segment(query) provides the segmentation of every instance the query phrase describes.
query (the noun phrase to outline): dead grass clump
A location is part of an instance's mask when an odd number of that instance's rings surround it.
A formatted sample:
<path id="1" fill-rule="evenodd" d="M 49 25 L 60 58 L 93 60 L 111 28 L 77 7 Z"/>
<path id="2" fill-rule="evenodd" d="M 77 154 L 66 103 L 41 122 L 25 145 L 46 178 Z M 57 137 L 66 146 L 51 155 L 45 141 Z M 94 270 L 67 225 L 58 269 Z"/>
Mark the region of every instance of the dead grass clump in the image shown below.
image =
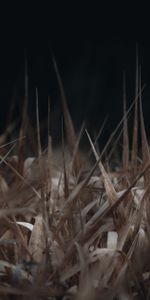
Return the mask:
<path id="1" fill-rule="evenodd" d="M 61 80 L 55 61 L 54 63 L 55 69 L 59 84 L 61 95 L 65 129 L 67 138 L 68 156 L 67 160 L 64 140 L 62 131 L 62 157 L 61 164 L 54 165 L 55 150 L 53 151 L 49 127 L 48 132 L 48 150 L 43 152 L 41 147 L 37 92 L 37 128 L 38 154 L 36 158 L 25 158 L 25 141 L 24 137 L 27 132 L 26 116 L 27 112 L 27 98 L 25 102 L 22 124 L 19 137 L 18 156 L 10 155 L 17 142 L 16 140 L 7 153 L 1 155 L 0 172 L 0 299 L 89 299 L 149 299 L 150 265 L 149 253 L 150 249 L 150 186 L 149 182 L 150 166 L 149 148 L 146 136 L 143 118 L 141 95 L 142 89 L 138 74 L 135 101 L 126 112 L 126 97 L 124 88 L 124 115 L 121 121 L 111 136 L 101 155 L 87 130 L 86 133 L 89 144 L 96 161 L 87 172 L 86 161 L 90 160 L 89 155 L 83 155 L 78 147 L 83 131 L 81 131 L 80 138 L 77 138 L 71 117 L 69 113 Z M 120 128 L 123 128 L 122 162 L 117 170 L 112 170 L 110 164 L 104 160 L 104 154 L 108 154 L 107 158 L 111 156 L 108 148 Z M 135 118 L 131 156 L 129 149 L 128 126 L 127 117 L 135 103 Z M 141 159 L 138 159 L 138 135 L 137 124 L 140 124 L 142 151 Z"/>

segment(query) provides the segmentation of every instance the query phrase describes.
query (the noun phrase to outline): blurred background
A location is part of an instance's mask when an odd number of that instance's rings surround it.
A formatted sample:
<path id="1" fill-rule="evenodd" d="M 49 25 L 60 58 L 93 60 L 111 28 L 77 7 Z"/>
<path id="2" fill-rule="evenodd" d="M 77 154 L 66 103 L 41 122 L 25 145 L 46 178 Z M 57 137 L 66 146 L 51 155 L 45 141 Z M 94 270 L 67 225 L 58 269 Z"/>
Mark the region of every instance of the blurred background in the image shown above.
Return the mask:
<path id="1" fill-rule="evenodd" d="M 77 131 L 79 130 L 84 120 L 89 131 L 96 134 L 107 117 L 107 121 L 101 142 L 105 143 L 114 128 L 123 116 L 123 72 L 126 76 L 127 106 L 133 101 L 135 93 L 136 50 L 138 46 L 139 62 L 142 69 L 142 82 L 145 86 L 143 93 L 143 104 L 146 128 L 150 138 L 149 120 L 150 104 L 150 40 L 148 19 L 145 6 L 127 7 L 121 3 L 120 7 L 109 4 L 105 7 L 88 4 L 64 4 L 55 2 L 55 6 L 50 4 L 46 7 L 36 4 L 36 7 L 22 5 L 14 7 L 13 3 L 1 10 L 1 16 L 0 75 L 0 133 L 2 134 L 7 127 L 11 102 L 16 103 L 11 118 L 19 123 L 21 117 L 25 91 L 24 87 L 25 75 L 25 55 L 27 59 L 28 71 L 28 113 L 31 124 L 35 127 L 35 90 L 38 89 L 39 101 L 40 120 L 43 127 L 43 135 L 46 134 L 47 114 L 47 105 L 49 96 L 51 105 L 52 133 L 54 143 L 60 143 L 61 121 L 62 114 L 59 88 L 52 61 L 52 54 L 54 55 L 59 69 L 70 111 Z"/>

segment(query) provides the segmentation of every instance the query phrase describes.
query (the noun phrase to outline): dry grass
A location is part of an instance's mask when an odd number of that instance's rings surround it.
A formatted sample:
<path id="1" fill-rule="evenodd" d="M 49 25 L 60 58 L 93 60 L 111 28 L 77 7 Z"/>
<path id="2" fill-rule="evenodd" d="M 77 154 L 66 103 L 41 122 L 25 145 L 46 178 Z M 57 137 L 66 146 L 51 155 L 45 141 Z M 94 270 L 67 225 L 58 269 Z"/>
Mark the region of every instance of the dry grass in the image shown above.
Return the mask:
<path id="1" fill-rule="evenodd" d="M 27 96 L 25 102 L 22 123 L 19 137 L 18 156 L 10 155 L 18 141 L 15 140 L 7 153 L 1 155 L 0 170 L 0 299 L 87 299 L 91 300 L 102 299 L 150 299 L 150 260 L 149 256 L 150 246 L 150 156 L 144 125 L 141 96 L 142 92 L 140 75 L 137 69 L 136 90 L 135 100 L 127 112 L 126 107 L 125 82 L 124 86 L 124 116 L 111 136 L 101 155 L 87 130 L 85 132 L 92 153 L 96 162 L 87 169 L 86 165 L 90 158 L 87 152 L 86 158 L 81 152 L 79 145 L 83 132 L 77 138 L 71 118 L 69 113 L 61 80 L 55 60 L 54 62 L 55 69 L 60 89 L 68 153 L 65 149 L 64 134 L 62 129 L 62 155 L 61 164 L 56 160 L 54 165 L 55 156 L 53 152 L 49 125 L 48 134 L 48 147 L 47 151 L 42 152 L 38 108 L 38 92 L 37 96 L 37 127 L 38 153 L 37 158 L 25 158 L 26 139 L 23 137 L 29 133 L 27 115 Z M 112 170 L 108 160 L 104 161 L 104 155 L 110 158 L 113 153 L 109 151 L 112 140 L 116 140 L 119 129 L 122 133 L 122 159 L 117 170 Z M 130 153 L 128 130 L 128 115 L 133 107 L 135 107 L 135 117 L 132 148 Z M 139 133 L 141 138 L 141 156 L 139 160 L 138 147 Z M 3 135 L 2 143 L 6 142 Z M 6 149 L 6 146 L 0 149 Z"/>

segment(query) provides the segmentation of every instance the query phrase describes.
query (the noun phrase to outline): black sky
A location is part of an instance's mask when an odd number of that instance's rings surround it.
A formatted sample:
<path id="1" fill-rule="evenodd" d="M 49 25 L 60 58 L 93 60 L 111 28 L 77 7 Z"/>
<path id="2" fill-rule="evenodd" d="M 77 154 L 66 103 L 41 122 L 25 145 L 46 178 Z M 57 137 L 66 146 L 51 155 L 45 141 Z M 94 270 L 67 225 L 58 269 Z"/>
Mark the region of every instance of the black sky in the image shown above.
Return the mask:
<path id="1" fill-rule="evenodd" d="M 142 66 L 142 79 L 146 86 L 143 96 L 146 120 L 148 119 L 150 107 L 150 41 L 149 24 L 146 7 L 143 4 L 135 7 L 127 6 L 122 2 L 120 6 L 108 3 L 103 7 L 100 3 L 96 7 L 93 2 L 77 5 L 77 2 L 71 2 L 65 5 L 61 2 L 55 2 L 55 4 L 44 7 L 44 5 L 27 6 L 21 3 L 20 7 L 12 5 L 1 11 L 1 25 L 0 70 L 0 98 L 1 110 L 0 114 L 1 122 L 0 128 L 5 127 L 5 122 L 9 104 L 13 96 L 16 95 L 17 101 L 16 114 L 20 114 L 20 109 L 24 91 L 24 53 L 26 52 L 28 62 L 29 84 L 29 112 L 30 116 L 34 115 L 35 97 L 35 88 L 37 87 L 39 91 L 39 97 L 41 117 L 43 120 L 47 112 L 47 99 L 49 95 L 52 100 L 52 105 L 54 112 L 54 119 L 57 119 L 57 110 L 60 117 L 60 107 L 58 87 L 52 63 L 51 53 L 54 54 L 59 68 L 72 115 L 77 125 L 80 125 L 82 119 L 86 119 L 89 124 L 93 127 L 99 127 L 106 115 L 109 114 L 109 120 L 108 131 L 110 131 L 112 124 L 116 124 L 121 117 L 122 109 L 122 80 L 123 72 L 126 71 L 128 103 L 130 103 L 134 95 L 135 70 L 136 52 L 136 45 L 138 45 L 139 53 L 139 61 Z"/>

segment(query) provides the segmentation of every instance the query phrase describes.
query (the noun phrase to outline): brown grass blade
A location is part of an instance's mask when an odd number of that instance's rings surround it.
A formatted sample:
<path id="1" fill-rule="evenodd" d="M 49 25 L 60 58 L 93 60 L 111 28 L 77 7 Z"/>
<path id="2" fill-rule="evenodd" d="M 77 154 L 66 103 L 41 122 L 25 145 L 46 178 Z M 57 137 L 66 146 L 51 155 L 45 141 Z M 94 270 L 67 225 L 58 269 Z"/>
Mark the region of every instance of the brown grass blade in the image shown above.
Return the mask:
<path id="1" fill-rule="evenodd" d="M 19 141 L 19 138 L 15 139 L 11 141 L 0 146 L 0 149 L 15 143 Z M 25 139 L 25 136 L 22 138 Z"/>
<path id="2" fill-rule="evenodd" d="M 3 158 L 0 154 L 0 163 L 1 165 L 4 161 L 5 163 L 5 161 L 9 155 L 16 146 L 16 143 L 13 145 L 12 146 L 9 150 L 5 155 Z"/>
<path id="3" fill-rule="evenodd" d="M 48 105 L 48 160 L 47 181 L 48 188 L 47 192 L 50 197 L 51 190 L 52 180 L 51 168 L 52 170 L 52 143 L 50 131 L 50 100 L 49 98 Z"/>
<path id="4" fill-rule="evenodd" d="M 64 118 L 65 126 L 67 137 L 68 144 L 70 153 L 72 156 L 74 152 L 75 147 L 76 149 L 77 140 L 76 136 L 75 131 L 71 117 L 68 109 L 67 102 L 63 86 L 62 82 L 58 69 L 55 58 L 53 56 L 53 63 L 59 86 L 61 96 L 61 100 L 63 112 Z M 80 156 L 79 149 L 74 160 L 74 169 L 76 173 L 77 175 L 82 165 L 82 160 Z"/>
<path id="5" fill-rule="evenodd" d="M 84 160 L 83 155 L 81 155 L 79 147 L 80 142 L 84 132 L 85 126 L 85 124 L 84 121 L 81 127 L 80 131 L 76 139 L 76 143 L 72 157 L 71 161 L 72 171 L 74 167 L 73 166 L 75 165 L 76 157 L 78 157 L 79 154 L 81 156 L 79 156 L 81 160 L 80 168 L 78 174 L 77 181 L 80 181 L 80 177 L 81 177 L 83 170 L 84 172 L 85 162 L 85 158 Z"/>
<path id="6" fill-rule="evenodd" d="M 43 214 L 46 218 L 46 212 L 45 191 L 46 184 L 44 183 L 48 182 L 46 180 L 46 172 L 45 168 L 44 159 L 42 153 L 41 140 L 40 133 L 40 129 L 39 112 L 38 96 L 38 92 L 36 88 L 36 112 L 37 128 L 37 132 L 38 150 L 38 159 L 39 169 L 41 185 L 41 202 L 43 213 Z"/>
<path id="7" fill-rule="evenodd" d="M 133 173 L 133 175 L 134 177 L 136 173 L 137 175 L 137 165 L 138 147 L 138 108 L 139 90 L 139 72 L 138 51 L 137 49 L 136 56 L 136 75 L 135 92 L 135 97 L 136 101 L 135 102 L 134 119 L 133 134 L 133 138 L 131 154 L 131 161 Z"/>
<path id="8" fill-rule="evenodd" d="M 39 114 L 39 110 L 38 95 L 38 91 L 36 88 L 36 120 L 37 130 L 37 134 L 38 150 L 38 158 L 40 159 L 42 155 L 41 139 L 40 134 L 40 127 Z"/>
<path id="9" fill-rule="evenodd" d="M 50 100 L 48 100 L 48 148 L 47 159 L 48 163 L 47 164 L 45 180 L 46 192 L 46 209 L 47 215 L 49 214 L 50 210 L 51 193 L 52 187 L 52 142 L 50 132 Z"/>
<path id="10" fill-rule="evenodd" d="M 123 82 L 123 108 L 124 114 L 125 118 L 124 116 L 123 127 L 123 149 L 122 156 L 123 170 L 127 171 L 129 167 L 129 145 L 128 128 L 127 118 L 126 103 L 126 82 L 125 75 L 124 73 Z"/>
<path id="11" fill-rule="evenodd" d="M 103 177 L 106 193 L 108 197 L 108 199 L 110 203 L 111 206 L 114 202 L 115 203 L 118 198 L 117 194 L 111 181 L 101 161 L 99 161 L 99 166 L 101 173 Z M 99 157 L 96 151 L 93 143 L 87 130 L 86 129 L 86 133 L 87 135 L 92 149 L 97 162 L 99 159 Z"/>
<path id="12" fill-rule="evenodd" d="M 45 237 L 44 228 L 43 218 L 42 215 L 39 215 L 35 217 L 35 221 L 31 235 L 29 242 L 29 250 L 32 256 L 33 261 L 39 263 L 44 263 L 44 252 L 46 245 Z"/>
<path id="13" fill-rule="evenodd" d="M 118 199 L 118 196 L 112 183 L 109 176 L 105 170 L 105 169 L 101 161 L 99 161 L 99 166 L 104 182 L 104 184 L 109 203 L 110 203 L 110 206 L 114 204 Z M 124 216 L 120 209 L 119 209 L 115 211 L 113 215 L 114 219 L 114 223 L 118 226 L 120 227 L 124 222 Z M 86 129 L 86 133 L 88 137 L 91 147 L 95 156 L 97 162 L 99 159 L 99 157 L 96 151 L 93 143 Z"/>
<path id="14" fill-rule="evenodd" d="M 22 123 L 20 128 L 19 137 L 19 141 L 18 158 L 18 171 L 22 176 L 23 174 L 23 168 L 25 156 L 25 140 L 22 138 L 25 136 L 27 128 L 27 124 L 28 118 L 27 114 L 28 104 L 28 74 L 27 63 L 27 59 L 25 56 L 25 94 L 23 107 L 22 118 Z"/>
<path id="15" fill-rule="evenodd" d="M 100 127 L 97 135 L 94 140 L 94 146 L 96 146 L 100 137 L 103 132 L 105 128 L 106 122 L 107 124 L 108 117 L 107 115 L 103 122 L 101 127 Z M 87 155 L 87 160 L 91 158 L 90 157 L 93 152 L 91 148 L 91 146 Z"/>
<path id="16" fill-rule="evenodd" d="M 12 218 L 14 222 L 15 226 L 15 228 L 17 235 L 18 236 L 20 240 L 22 245 L 22 249 L 24 249 L 26 253 L 30 258 L 31 260 L 31 254 L 29 249 L 27 245 L 27 242 L 25 236 L 24 236 L 22 231 L 20 227 L 19 228 L 19 224 L 17 224 L 16 219 L 16 218 L 13 214 Z M 20 257 L 20 261 L 22 258 L 23 257 Z M 15 209 L 14 210 L 15 212 Z"/>
<path id="17" fill-rule="evenodd" d="M 62 121 L 62 156 L 63 166 L 64 182 L 64 191 L 65 199 L 67 199 L 69 195 L 69 185 L 67 175 L 66 165 L 65 158 L 65 147 L 64 138 L 63 123 L 63 119 Z"/>
<path id="18" fill-rule="evenodd" d="M 148 196 L 144 198 L 146 198 L 145 203 L 146 201 L 146 210 L 147 224 L 148 231 L 149 231 L 150 221 L 150 182 L 147 186 L 146 191 L 146 196 Z"/>

